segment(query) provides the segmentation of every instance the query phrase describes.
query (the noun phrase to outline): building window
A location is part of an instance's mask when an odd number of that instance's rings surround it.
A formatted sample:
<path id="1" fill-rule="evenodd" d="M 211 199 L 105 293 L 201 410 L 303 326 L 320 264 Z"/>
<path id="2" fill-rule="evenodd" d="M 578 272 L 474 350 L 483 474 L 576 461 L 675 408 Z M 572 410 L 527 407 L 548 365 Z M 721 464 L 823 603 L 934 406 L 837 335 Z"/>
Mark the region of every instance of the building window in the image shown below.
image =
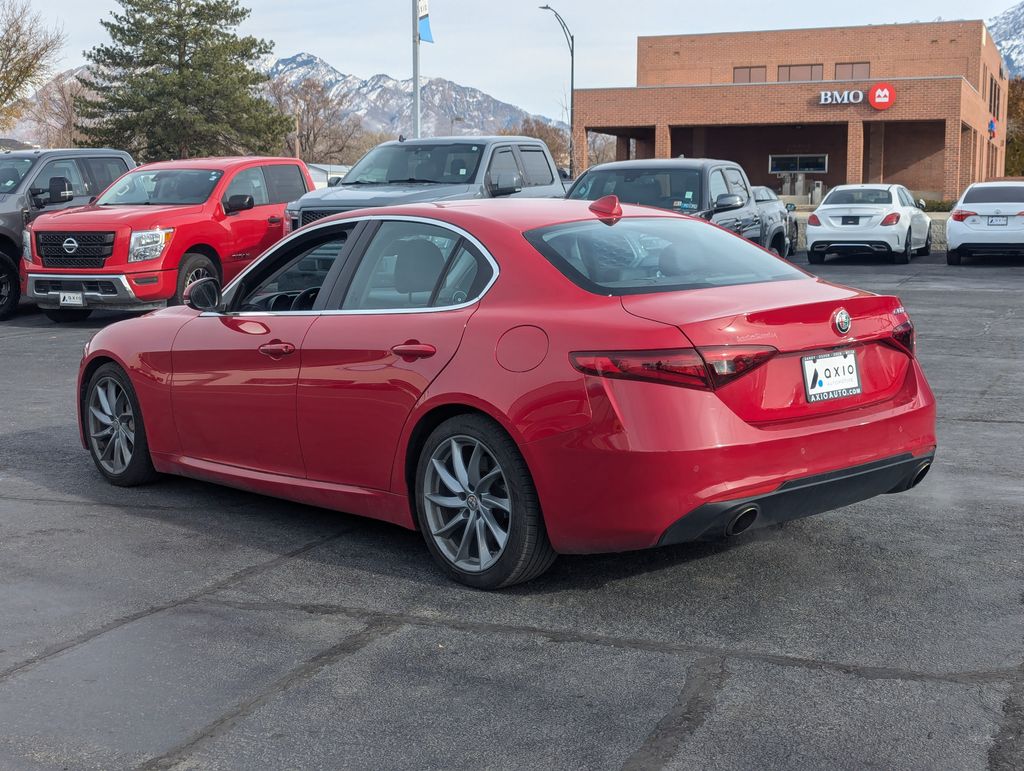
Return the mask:
<path id="1" fill-rule="evenodd" d="M 828 154 L 771 154 L 769 158 L 769 173 L 776 174 L 814 173 L 823 174 L 828 172 Z"/>
<path id="2" fill-rule="evenodd" d="M 766 82 L 766 66 L 755 66 L 753 67 L 734 67 L 734 83 L 743 83 Z"/>
<path id="3" fill-rule="evenodd" d="M 999 84 L 995 77 L 990 75 L 989 78 L 989 90 L 988 101 L 989 111 L 996 120 L 1000 120 L 1001 94 L 1001 89 Z"/>
<path id="4" fill-rule="evenodd" d="M 778 67 L 778 81 L 782 82 L 791 81 L 823 81 L 823 64 L 807 64 L 805 65 L 782 65 Z"/>
<path id="5" fill-rule="evenodd" d="M 870 78 L 870 63 L 866 62 L 855 62 L 853 63 L 837 63 L 835 67 L 835 80 L 865 80 Z"/>

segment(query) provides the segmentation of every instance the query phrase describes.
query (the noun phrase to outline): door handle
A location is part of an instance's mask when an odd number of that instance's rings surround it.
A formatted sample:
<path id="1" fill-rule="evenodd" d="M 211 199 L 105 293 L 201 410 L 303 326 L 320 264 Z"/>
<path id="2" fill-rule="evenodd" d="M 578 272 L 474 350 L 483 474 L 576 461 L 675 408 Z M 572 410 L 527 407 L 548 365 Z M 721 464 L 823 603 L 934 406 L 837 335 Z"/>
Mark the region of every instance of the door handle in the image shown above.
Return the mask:
<path id="1" fill-rule="evenodd" d="M 267 221 L 270 224 L 279 224 L 283 222 L 283 218 L 278 216 L 270 216 Z"/>
<path id="2" fill-rule="evenodd" d="M 287 342 L 273 341 L 262 345 L 257 348 L 259 352 L 272 358 L 279 358 L 294 353 L 296 349 L 295 345 Z"/>
<path id="3" fill-rule="evenodd" d="M 391 352 L 399 356 L 407 361 L 412 361 L 419 358 L 427 358 L 436 354 L 436 349 L 433 345 L 420 343 L 414 340 L 409 340 L 402 344 L 396 345 L 391 348 Z"/>

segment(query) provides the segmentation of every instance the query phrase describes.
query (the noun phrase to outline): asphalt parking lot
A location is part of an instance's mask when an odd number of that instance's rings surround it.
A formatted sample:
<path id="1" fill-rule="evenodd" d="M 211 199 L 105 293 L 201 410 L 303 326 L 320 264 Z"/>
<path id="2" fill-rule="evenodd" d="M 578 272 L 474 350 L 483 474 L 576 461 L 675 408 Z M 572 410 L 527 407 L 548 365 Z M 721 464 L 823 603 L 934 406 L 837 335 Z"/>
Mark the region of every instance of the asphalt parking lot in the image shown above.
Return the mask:
<path id="1" fill-rule="evenodd" d="M 1024 260 L 975 263 L 952 269 L 938 253 L 898 267 L 873 258 L 836 260 L 814 270 L 828 279 L 901 296 L 918 328 L 919 354 L 938 399 L 940 448 L 933 471 L 920 488 L 741 537 L 729 545 L 687 545 L 633 554 L 562 558 L 546 576 L 507 592 L 481 593 L 449 583 L 433 566 L 418 533 L 178 478 L 130 491 L 104 483 L 76 439 L 72 387 L 83 344 L 110 316 L 60 328 L 28 309 L 0 330 L 0 768 L 696 768 L 837 768 L 1003 769 L 1024 768 Z"/>

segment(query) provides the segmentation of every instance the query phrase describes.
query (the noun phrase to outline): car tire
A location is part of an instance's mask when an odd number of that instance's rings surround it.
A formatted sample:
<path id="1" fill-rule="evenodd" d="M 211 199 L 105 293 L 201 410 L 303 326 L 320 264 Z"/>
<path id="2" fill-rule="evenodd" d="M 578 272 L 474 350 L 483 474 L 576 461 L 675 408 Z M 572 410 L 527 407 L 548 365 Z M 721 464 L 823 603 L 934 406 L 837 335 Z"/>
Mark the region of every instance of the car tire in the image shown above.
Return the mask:
<path id="1" fill-rule="evenodd" d="M 825 251 L 817 251 L 813 249 L 813 245 L 808 247 L 807 254 L 808 262 L 813 265 L 822 265 L 825 261 Z"/>
<path id="2" fill-rule="evenodd" d="M 949 249 L 946 256 L 947 261 L 947 265 L 954 266 L 959 266 L 962 262 L 962 253 L 956 249 Z"/>
<path id="3" fill-rule="evenodd" d="M 459 415 L 445 421 L 431 432 L 418 457 L 413 495 L 417 521 L 431 555 L 446 574 L 456 581 L 475 588 L 488 590 L 501 588 L 533 579 L 547 570 L 557 557 L 548 539 L 537 493 L 525 461 L 511 437 L 498 425 L 484 415 Z"/>
<path id="4" fill-rule="evenodd" d="M 179 265 L 176 289 L 176 293 L 170 304 L 177 305 L 183 304 L 184 290 L 188 285 L 197 280 L 208 277 L 219 278 L 219 273 L 213 261 L 205 255 L 193 252 L 189 252 L 184 255 Z"/>
<path id="5" fill-rule="evenodd" d="M 127 487 L 142 485 L 154 481 L 158 475 L 152 463 L 142 414 L 135 390 L 130 379 L 121 367 L 112 362 L 99 366 L 90 379 L 81 404 L 82 424 L 90 454 L 98 470 L 113 485 Z"/>
<path id="6" fill-rule="evenodd" d="M 904 250 L 900 251 L 896 251 L 892 252 L 892 259 L 895 264 L 909 264 L 913 253 L 912 242 L 912 233 L 908 230 L 906 237 Z"/>
<path id="7" fill-rule="evenodd" d="M 929 225 L 924 246 L 915 253 L 919 256 L 928 256 L 931 254 L 932 238 L 932 227 L 930 223 Z"/>
<path id="8" fill-rule="evenodd" d="M 0 320 L 5 320 L 13 316 L 17 311 L 20 300 L 20 280 L 17 262 L 6 254 L 0 252 Z"/>
<path id="9" fill-rule="evenodd" d="M 57 309 L 43 309 L 44 315 L 55 323 L 71 323 L 83 321 L 89 318 L 93 311 L 90 309 L 76 309 L 61 308 Z"/>

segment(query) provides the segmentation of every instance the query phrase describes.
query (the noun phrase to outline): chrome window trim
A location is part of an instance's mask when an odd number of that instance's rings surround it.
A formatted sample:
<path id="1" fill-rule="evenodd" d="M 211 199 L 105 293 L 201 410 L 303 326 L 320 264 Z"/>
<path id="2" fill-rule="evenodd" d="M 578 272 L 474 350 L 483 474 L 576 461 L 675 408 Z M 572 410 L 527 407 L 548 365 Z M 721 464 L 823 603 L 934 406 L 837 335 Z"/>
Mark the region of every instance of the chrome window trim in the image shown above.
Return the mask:
<path id="1" fill-rule="evenodd" d="M 419 313 L 432 313 L 464 309 L 478 303 L 488 292 L 498 278 L 500 271 L 498 263 L 478 239 L 462 228 L 442 220 L 421 216 L 380 214 L 356 217 L 309 225 L 294 232 L 270 248 L 274 250 L 286 247 L 287 243 L 322 228 L 363 221 L 399 221 L 421 223 L 448 229 L 468 241 L 481 253 L 492 269 L 492 276 L 476 297 L 461 304 L 422 308 L 309 310 L 297 311 L 258 311 L 231 313 L 203 312 L 200 316 L 263 317 L 338 315 L 389 315 Z M 253 261 L 225 287 L 224 292 L 228 291 L 262 260 L 266 253 Z"/>

